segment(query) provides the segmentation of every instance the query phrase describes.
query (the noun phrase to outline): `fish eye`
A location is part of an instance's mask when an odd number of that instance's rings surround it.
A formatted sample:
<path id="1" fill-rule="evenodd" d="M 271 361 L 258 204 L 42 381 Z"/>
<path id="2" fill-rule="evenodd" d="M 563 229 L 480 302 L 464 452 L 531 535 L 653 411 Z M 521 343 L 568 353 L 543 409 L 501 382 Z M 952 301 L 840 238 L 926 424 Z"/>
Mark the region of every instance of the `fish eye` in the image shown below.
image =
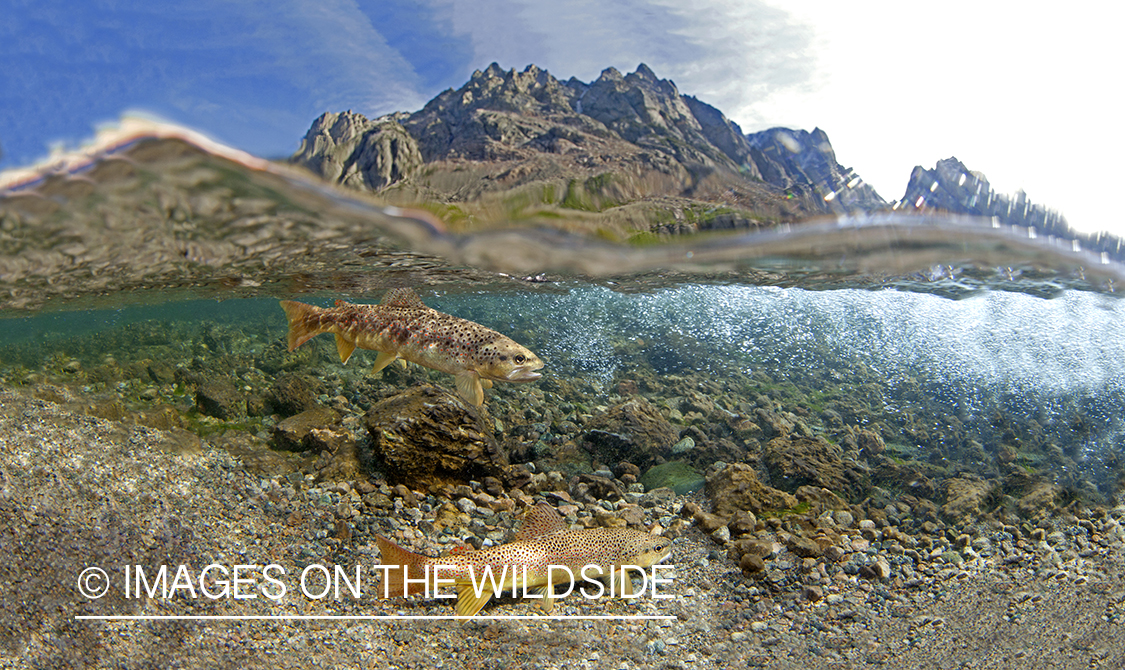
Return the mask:
<path id="1" fill-rule="evenodd" d="M 526 358 L 522 355 L 517 354 L 513 359 L 515 363 L 520 364 L 524 363 Z"/>

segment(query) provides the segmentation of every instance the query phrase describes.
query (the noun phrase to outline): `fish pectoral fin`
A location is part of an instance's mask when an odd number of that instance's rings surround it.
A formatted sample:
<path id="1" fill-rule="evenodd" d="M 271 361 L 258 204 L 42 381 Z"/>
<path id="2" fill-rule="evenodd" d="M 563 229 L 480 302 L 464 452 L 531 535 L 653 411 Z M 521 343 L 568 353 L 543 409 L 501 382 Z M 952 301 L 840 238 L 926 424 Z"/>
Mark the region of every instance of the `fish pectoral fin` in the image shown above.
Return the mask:
<path id="1" fill-rule="evenodd" d="M 466 371 L 456 375 L 455 380 L 459 395 L 467 402 L 476 406 L 480 406 L 483 402 L 483 389 L 479 375 L 474 371 Z"/>
<path id="2" fill-rule="evenodd" d="M 400 365 L 400 367 L 404 369 L 404 370 L 409 369 L 408 361 L 407 360 L 403 358 L 399 358 L 398 361 Z"/>
<path id="3" fill-rule="evenodd" d="M 540 606 L 544 613 L 548 614 L 553 611 L 554 606 L 555 602 L 555 598 L 549 594 L 541 601 Z"/>
<path id="4" fill-rule="evenodd" d="M 493 595 L 492 591 L 487 588 L 482 589 L 478 597 L 471 581 L 463 581 L 456 584 L 458 596 L 455 608 L 458 616 L 474 616 L 484 607 Z"/>
<path id="5" fill-rule="evenodd" d="M 484 389 L 490 389 L 494 386 L 492 380 L 488 379 L 481 379 L 481 384 Z"/>
<path id="6" fill-rule="evenodd" d="M 537 598 L 541 598 L 539 605 L 542 610 L 546 613 L 550 613 L 553 609 L 555 600 L 553 591 L 549 591 L 546 585 L 526 589 L 527 595 Z"/>
<path id="7" fill-rule="evenodd" d="M 371 373 L 375 374 L 379 372 L 399 357 L 395 353 L 379 352 L 373 367 Z"/>
<path id="8" fill-rule="evenodd" d="M 338 333 L 336 333 L 335 337 L 338 353 L 342 363 L 346 364 L 356 347 L 356 342 L 348 340 Z"/>
<path id="9" fill-rule="evenodd" d="M 630 597 L 634 595 L 632 580 L 628 570 L 622 569 L 618 569 L 618 577 L 621 581 L 619 593 L 625 597 Z"/>

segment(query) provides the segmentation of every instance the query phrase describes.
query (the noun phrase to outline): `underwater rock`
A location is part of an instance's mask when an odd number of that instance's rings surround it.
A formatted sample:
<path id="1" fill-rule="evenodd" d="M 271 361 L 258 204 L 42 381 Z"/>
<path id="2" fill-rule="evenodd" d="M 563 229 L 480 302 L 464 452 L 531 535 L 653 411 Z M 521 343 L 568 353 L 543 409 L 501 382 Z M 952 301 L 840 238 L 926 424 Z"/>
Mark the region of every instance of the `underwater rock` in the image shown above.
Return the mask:
<path id="1" fill-rule="evenodd" d="M 212 378 L 201 383 L 196 389 L 196 405 L 202 414 L 225 420 L 230 420 L 246 416 L 246 404 L 244 398 L 231 382 L 220 378 Z"/>
<path id="2" fill-rule="evenodd" d="M 571 478 L 569 488 L 570 493 L 574 499 L 583 502 L 595 503 L 601 500 L 619 500 L 625 498 L 625 492 L 615 480 L 602 476 L 587 474 L 580 474 Z"/>
<path id="3" fill-rule="evenodd" d="M 139 425 L 143 425 L 161 430 L 170 430 L 176 428 L 184 428 L 183 421 L 179 413 L 174 407 L 162 404 L 158 404 L 150 409 L 137 411 L 134 415 L 134 421 Z"/>
<path id="4" fill-rule="evenodd" d="M 758 403 L 767 403 L 767 407 L 759 407 L 754 410 L 754 423 L 766 438 L 781 437 L 786 437 L 794 430 L 795 422 L 770 409 L 769 401 L 761 398 Z"/>
<path id="5" fill-rule="evenodd" d="M 791 438 L 779 437 L 770 441 L 764 450 L 763 459 L 773 481 L 792 491 L 805 484 L 828 489 L 853 500 L 861 498 L 870 487 L 867 475 L 848 465 L 842 460 L 843 449 L 819 437 L 814 438 L 798 437 Z"/>
<path id="6" fill-rule="evenodd" d="M 654 406 L 642 397 L 635 397 L 614 406 L 586 423 L 587 432 L 583 446 L 595 457 L 604 463 L 614 464 L 620 461 L 627 461 L 637 464 L 642 470 L 654 463 L 658 454 L 678 441 L 679 437 L 677 429 L 662 416 Z"/>
<path id="7" fill-rule="evenodd" d="M 860 429 L 855 432 L 856 443 L 859 449 L 869 456 L 883 453 L 886 448 L 883 438 L 876 432 L 865 429 Z"/>
<path id="8" fill-rule="evenodd" d="M 662 488 L 668 488 L 672 490 L 678 495 L 683 495 L 701 489 L 705 482 L 703 476 L 685 462 L 677 460 L 657 465 L 646 471 L 640 480 L 647 491 Z"/>
<path id="9" fill-rule="evenodd" d="M 672 489 L 667 487 L 660 487 L 649 490 L 640 496 L 639 502 L 642 507 L 650 508 L 657 507 L 670 508 L 675 499 L 678 494 Z"/>
<path id="10" fill-rule="evenodd" d="M 766 567 L 765 562 L 762 557 L 756 554 L 747 552 L 743 554 L 739 560 L 740 569 L 745 577 L 750 577 L 763 573 Z"/>
<path id="11" fill-rule="evenodd" d="M 683 438 L 678 442 L 672 446 L 671 450 L 673 455 L 680 456 L 695 449 L 696 444 L 691 436 Z"/>
<path id="12" fill-rule="evenodd" d="M 635 481 L 639 480 L 641 476 L 641 472 L 639 467 L 627 461 L 622 461 L 615 466 L 613 471 L 616 477 L 623 480 L 627 477 L 631 477 Z"/>
<path id="13" fill-rule="evenodd" d="M 336 442 L 331 438 L 327 438 L 321 431 L 325 428 L 339 423 L 340 415 L 334 410 L 324 407 L 316 407 L 281 421 L 273 427 L 272 442 L 275 448 L 291 451 L 321 450 L 325 449 L 334 450 L 328 441 Z"/>
<path id="14" fill-rule="evenodd" d="M 700 509 L 694 512 L 693 516 L 693 520 L 702 531 L 709 534 L 713 533 L 718 529 L 727 527 L 727 522 L 724 517 L 704 511 Z M 729 528 L 728 530 L 728 540 L 729 538 Z"/>
<path id="15" fill-rule="evenodd" d="M 129 415 L 121 401 L 114 399 L 105 399 L 99 401 L 87 403 L 83 406 L 83 411 L 86 415 L 113 421 L 124 421 Z"/>
<path id="16" fill-rule="evenodd" d="M 996 482 L 989 480 L 976 480 L 960 478 L 945 480 L 944 485 L 947 501 L 942 507 L 942 514 L 948 519 L 956 523 L 968 523 L 977 519 L 983 511 L 987 500 L 997 486 Z"/>
<path id="17" fill-rule="evenodd" d="M 909 491 L 911 496 L 921 498 L 934 498 L 938 493 L 936 484 L 933 478 L 941 476 L 939 467 L 913 461 L 902 463 L 897 463 L 884 455 L 876 458 L 876 463 L 872 469 L 872 478 L 875 484 L 880 487 L 893 490 Z"/>
<path id="18" fill-rule="evenodd" d="M 293 416 L 317 406 L 317 397 L 312 384 L 301 375 L 293 374 L 282 374 L 274 381 L 265 397 L 266 403 L 277 413 L 285 417 Z"/>
<path id="19" fill-rule="evenodd" d="M 819 516 L 828 510 L 848 510 L 848 505 L 842 498 L 830 490 L 820 487 L 806 485 L 798 488 L 795 494 L 800 503 L 807 503 L 809 507 L 808 513 L 813 516 Z"/>
<path id="20" fill-rule="evenodd" d="M 568 477 L 578 474 L 588 473 L 592 470 L 589 452 L 568 439 L 557 445 L 550 445 L 540 442 L 536 445 L 536 457 L 535 464 L 538 470 L 542 472 L 558 471 Z M 509 460 L 513 460 L 514 452 L 507 450 L 510 440 L 505 440 L 502 444 L 502 452 L 509 454 Z"/>
<path id="21" fill-rule="evenodd" d="M 683 445 L 687 438 L 691 438 L 694 445 L 692 449 L 676 454 L 674 444 L 672 452 L 668 457 L 682 458 L 687 460 L 700 471 L 704 471 L 712 464 L 719 461 L 728 462 L 743 462 L 747 459 L 748 449 L 756 452 L 760 450 L 759 442 L 753 437 L 742 436 L 732 415 L 723 423 L 718 423 L 689 426 L 680 432 L 681 441 L 676 445 Z M 730 438 L 738 436 L 736 440 Z"/>
<path id="22" fill-rule="evenodd" d="M 786 547 L 795 555 L 802 558 L 820 558 L 824 552 L 820 545 L 814 540 L 799 536 L 793 535 L 786 538 Z"/>
<path id="23" fill-rule="evenodd" d="M 496 442 L 486 409 L 470 406 L 454 395 L 440 388 L 427 384 L 411 388 L 377 403 L 365 414 L 364 421 L 371 436 L 374 454 L 383 466 L 388 482 L 392 484 L 403 483 L 418 490 L 432 485 L 461 484 L 491 476 L 505 481 L 510 470 L 507 457 Z"/>
<path id="24" fill-rule="evenodd" d="M 1063 493 L 1063 488 L 1050 482 L 1040 481 L 1032 485 L 1017 502 L 1017 508 L 1020 514 L 1028 518 L 1034 518 L 1054 511 Z"/>
<path id="25" fill-rule="evenodd" d="M 746 536 L 751 535 L 755 532 L 758 522 L 754 514 L 745 510 L 741 510 L 736 513 L 735 518 L 727 524 L 732 536 Z"/>
<path id="26" fill-rule="evenodd" d="M 145 371 L 151 380 L 160 384 L 170 384 L 174 382 L 175 378 L 175 368 L 165 362 L 157 360 L 148 361 Z"/>
<path id="27" fill-rule="evenodd" d="M 321 457 L 316 466 L 316 481 L 352 481 L 362 478 L 362 469 L 356 442 L 346 431 L 329 428 L 314 428 L 304 440 L 311 448 L 321 450 Z"/>
<path id="28" fill-rule="evenodd" d="M 763 485 L 758 479 L 753 468 L 749 465 L 736 463 L 727 466 L 706 479 L 706 490 L 713 503 L 715 513 L 728 518 L 733 517 L 739 510 L 746 510 L 760 516 L 762 512 L 793 508 L 798 505 L 798 500 L 791 494 Z"/>

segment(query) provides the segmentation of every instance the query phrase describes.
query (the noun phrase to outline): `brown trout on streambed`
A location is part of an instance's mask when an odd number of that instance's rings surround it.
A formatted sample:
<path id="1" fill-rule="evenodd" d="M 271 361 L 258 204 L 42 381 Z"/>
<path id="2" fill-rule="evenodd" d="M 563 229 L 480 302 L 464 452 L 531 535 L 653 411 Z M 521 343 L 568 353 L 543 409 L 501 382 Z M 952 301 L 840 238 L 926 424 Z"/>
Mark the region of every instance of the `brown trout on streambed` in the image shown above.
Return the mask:
<path id="1" fill-rule="evenodd" d="M 541 503 L 528 512 L 520 529 L 512 542 L 479 550 L 456 553 L 441 557 L 431 557 L 411 552 L 380 536 L 376 536 L 384 572 L 384 585 L 378 589 L 380 597 L 401 597 L 420 593 L 435 594 L 440 591 L 438 579 L 457 589 L 456 614 L 462 616 L 475 616 L 493 596 L 508 590 L 527 597 L 543 598 L 541 605 L 545 611 L 552 611 L 555 595 L 552 586 L 595 580 L 611 584 L 592 595 L 582 592 L 587 599 L 608 595 L 635 597 L 629 573 L 652 567 L 671 554 L 671 539 L 643 531 L 624 528 L 598 528 L 571 530 L 553 507 Z M 655 574 L 644 583 L 651 583 L 656 594 Z"/>

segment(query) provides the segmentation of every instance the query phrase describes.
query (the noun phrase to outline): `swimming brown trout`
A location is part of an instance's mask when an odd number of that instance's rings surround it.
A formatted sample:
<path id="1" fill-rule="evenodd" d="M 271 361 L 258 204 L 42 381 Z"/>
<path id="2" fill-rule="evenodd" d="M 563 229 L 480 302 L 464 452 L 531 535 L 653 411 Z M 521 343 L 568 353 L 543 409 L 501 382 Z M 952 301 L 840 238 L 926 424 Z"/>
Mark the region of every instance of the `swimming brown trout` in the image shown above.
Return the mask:
<path id="1" fill-rule="evenodd" d="M 389 290 L 379 305 L 353 304 L 337 299 L 335 308 L 323 308 L 288 300 L 280 300 L 289 322 L 288 347 L 291 351 L 313 337 L 322 333 L 334 333 L 340 359 L 345 365 L 357 347 L 378 352 L 372 372 L 378 372 L 398 358 L 453 375 L 459 394 L 469 403 L 479 406 L 483 401 L 483 388 L 490 388 L 493 381 L 528 382 L 540 379 L 543 362 L 532 352 L 504 335 L 476 323 L 443 313 L 426 306 L 411 288 Z"/>
<path id="2" fill-rule="evenodd" d="M 642 531 L 623 528 L 602 528 L 570 530 L 555 509 L 545 504 L 539 504 L 529 512 L 514 540 L 507 544 L 434 558 L 411 552 L 380 536 L 375 538 L 382 557 L 384 583 L 378 590 L 379 597 L 401 597 L 420 593 L 433 594 L 441 592 L 435 580 L 435 568 L 442 583 L 455 586 L 457 591 L 456 614 L 463 616 L 475 616 L 494 595 L 509 590 L 532 597 L 543 597 L 542 608 L 550 612 L 554 594 L 546 587 L 573 583 L 568 574 L 576 580 L 620 582 L 620 588 L 611 583 L 608 595 L 633 596 L 631 577 L 621 566 L 643 569 L 658 563 L 671 553 L 670 539 Z M 601 591 L 586 591 L 587 597 L 606 595 L 605 587 L 599 585 Z M 566 566 L 569 572 L 556 567 L 548 573 L 548 566 Z"/>

